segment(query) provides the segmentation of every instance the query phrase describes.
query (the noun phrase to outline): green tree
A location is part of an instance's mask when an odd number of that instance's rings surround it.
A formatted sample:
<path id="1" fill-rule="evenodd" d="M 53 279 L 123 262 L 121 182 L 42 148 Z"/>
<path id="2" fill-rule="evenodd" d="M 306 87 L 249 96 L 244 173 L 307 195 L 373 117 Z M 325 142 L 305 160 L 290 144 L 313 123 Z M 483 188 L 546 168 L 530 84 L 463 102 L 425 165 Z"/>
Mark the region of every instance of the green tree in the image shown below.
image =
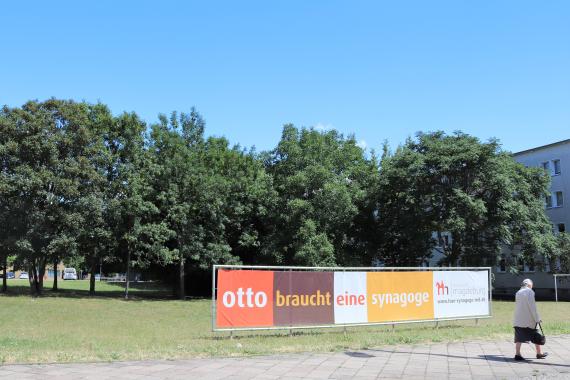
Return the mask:
<path id="1" fill-rule="evenodd" d="M 268 237 L 266 249 L 276 252 L 277 263 L 311 265 L 357 265 L 367 261 L 367 253 L 360 250 L 361 229 L 356 227 L 356 222 L 370 219 L 371 215 L 366 193 L 367 185 L 373 183 L 377 170 L 373 162 L 366 159 L 363 151 L 352 136 L 346 138 L 335 131 L 320 132 L 313 129 L 298 129 L 291 125 L 286 125 L 283 130 L 282 137 L 276 149 L 265 156 L 267 171 L 273 176 L 275 188 L 279 195 L 279 199 L 272 212 L 274 216 L 274 231 Z M 360 216 L 368 212 L 370 215 Z"/>
<path id="2" fill-rule="evenodd" d="M 8 175 L 8 181 L 12 186 L 18 199 L 14 222 L 18 227 L 15 237 L 14 251 L 17 255 L 16 265 L 24 266 L 29 270 L 31 290 L 36 294 L 41 293 L 46 265 L 64 237 L 68 226 L 67 222 L 73 218 L 70 208 L 77 190 L 73 179 L 73 168 L 70 157 L 74 153 L 67 138 L 68 130 L 77 127 L 75 123 L 63 123 L 57 116 L 57 107 L 61 102 L 53 99 L 42 103 L 29 102 L 20 108 L 10 108 L 4 107 L 2 115 L 3 123 L 9 125 L 8 129 L 12 131 L 14 150 L 11 154 L 12 168 Z M 83 105 L 68 102 L 69 107 L 73 107 L 78 115 L 82 115 Z"/>
<path id="3" fill-rule="evenodd" d="M 248 151 L 237 146 L 230 148 L 229 143 L 225 138 L 210 137 L 205 142 L 203 152 L 200 159 L 200 164 L 205 168 L 207 177 L 211 178 L 213 189 L 221 207 L 216 213 L 220 218 L 221 225 L 219 231 L 224 242 L 230 249 L 232 257 L 225 258 L 236 262 L 236 260 L 248 264 L 261 264 L 270 262 L 270 258 L 263 256 L 270 253 L 262 251 L 262 243 L 269 230 L 267 226 L 270 221 L 270 211 L 277 199 L 277 195 L 273 188 L 272 178 L 266 172 L 262 161 L 252 148 Z M 210 268 L 219 258 L 206 256 L 202 262 L 194 261 L 193 265 L 205 269 Z"/>
<path id="4" fill-rule="evenodd" d="M 4 273 L 1 291 L 6 293 L 7 289 L 7 275 L 8 259 L 11 253 L 13 254 L 15 249 L 15 243 L 18 238 L 21 227 L 18 222 L 23 220 L 21 213 L 23 210 L 14 173 L 16 167 L 18 163 L 16 157 L 18 150 L 17 128 L 10 116 L 10 111 L 6 106 L 0 112 L 0 265 Z"/>
<path id="5" fill-rule="evenodd" d="M 402 224 L 393 216 L 381 214 L 384 205 L 380 205 L 380 218 L 387 218 L 386 224 L 396 222 L 403 232 L 413 228 L 411 235 L 402 237 L 414 242 L 418 250 L 415 254 L 419 257 L 427 255 L 426 251 L 430 246 L 429 230 L 438 234 L 447 233 L 451 236 L 449 243 L 443 247 L 444 263 L 468 265 L 494 265 L 503 245 L 520 247 L 522 255 L 530 258 L 537 253 L 549 256 L 555 253 L 556 247 L 549 223 L 544 211 L 543 198 L 548 188 L 548 178 L 538 169 L 527 168 L 515 162 L 509 153 L 502 151 L 496 139 L 482 144 L 477 138 L 458 132 L 450 136 L 440 132 L 430 133 L 419 133 L 416 140 L 410 140 L 391 157 L 386 162 L 385 184 L 383 190 L 385 197 L 398 200 L 406 209 Z M 400 170 L 393 176 L 393 163 L 398 163 Z M 397 232 L 386 227 L 383 232 L 388 231 L 388 238 Z M 425 239 L 425 248 L 422 248 L 422 235 Z M 415 218 L 409 219 L 408 211 Z M 404 228 L 407 223 L 411 223 L 409 227 Z"/>
<path id="6" fill-rule="evenodd" d="M 61 152 L 62 166 L 55 176 L 66 181 L 68 189 L 73 189 L 73 193 L 65 199 L 60 208 L 64 211 L 58 221 L 52 221 L 58 233 L 50 244 L 50 251 L 55 269 L 57 262 L 79 255 L 87 265 L 92 278 L 94 274 L 93 267 L 97 261 L 98 252 L 103 252 L 109 243 L 109 228 L 105 223 L 102 215 L 106 207 L 104 199 L 106 150 L 103 137 L 112 117 L 108 109 L 100 104 L 77 103 L 52 99 L 48 103 L 56 125 L 62 126 L 61 135 Z M 94 293 L 94 282 L 91 281 L 90 293 Z"/>
<path id="7" fill-rule="evenodd" d="M 556 236 L 557 252 L 557 256 L 552 258 L 551 263 L 551 268 L 560 273 L 570 273 L 570 234 L 566 232 L 562 232 Z M 559 269 L 555 264 L 555 260 L 557 257 L 560 263 Z"/>
<path id="8" fill-rule="evenodd" d="M 381 162 L 381 172 L 377 188 L 371 191 L 371 195 L 376 199 L 377 211 L 376 220 L 372 223 L 377 229 L 370 237 L 376 237 L 373 244 L 377 249 L 375 258 L 387 266 L 416 266 L 421 264 L 431 257 L 431 250 L 436 242 L 432 238 L 434 227 L 430 220 L 428 211 L 431 207 L 431 199 L 423 186 L 424 160 L 422 154 L 403 147 L 398 148 L 394 155 L 390 155 L 386 146 Z"/>
<path id="9" fill-rule="evenodd" d="M 98 249 L 99 255 L 94 259 L 109 264 L 120 263 L 125 265 L 126 270 L 125 297 L 129 297 L 130 272 L 133 265 L 142 268 L 146 267 L 151 259 L 160 260 L 168 250 L 162 245 L 168 237 L 168 231 L 159 223 L 155 223 L 154 218 L 158 211 L 152 200 L 151 180 L 149 176 L 152 167 L 151 156 L 145 146 L 146 124 L 134 113 L 124 113 L 109 120 L 110 114 L 102 112 L 105 117 L 100 118 L 104 130 L 105 162 L 105 185 L 103 189 L 104 209 L 101 213 L 111 235 L 106 250 Z"/>
<path id="10" fill-rule="evenodd" d="M 209 174 L 201 159 L 204 153 L 203 123 L 196 113 L 190 115 L 173 113 L 169 121 L 165 116 L 160 115 L 160 123 L 152 127 L 150 150 L 152 157 L 151 184 L 160 223 L 168 230 L 169 239 L 165 243 L 167 250 L 160 250 L 164 263 L 176 262 L 178 266 L 178 294 L 180 298 L 185 298 L 185 269 L 188 259 L 202 264 L 208 256 L 215 262 L 233 261 L 230 248 L 223 240 L 223 215 L 221 211 L 223 204 L 220 194 L 223 194 L 218 178 Z"/>

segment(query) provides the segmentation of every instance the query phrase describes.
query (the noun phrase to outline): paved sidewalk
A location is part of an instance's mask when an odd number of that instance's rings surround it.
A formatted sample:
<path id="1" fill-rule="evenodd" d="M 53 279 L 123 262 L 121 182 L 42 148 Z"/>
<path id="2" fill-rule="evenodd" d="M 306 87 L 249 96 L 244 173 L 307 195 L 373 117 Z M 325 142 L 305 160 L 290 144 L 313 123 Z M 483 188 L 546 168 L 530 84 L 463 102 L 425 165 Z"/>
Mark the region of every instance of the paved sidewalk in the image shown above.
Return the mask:
<path id="1" fill-rule="evenodd" d="M 475 341 L 462 343 L 398 346 L 388 346 L 368 350 L 318 354 L 312 353 L 236 358 L 215 358 L 172 361 L 158 361 L 70 364 L 30 365 L 14 365 L 0 366 L 0 378 L 21 379 L 238 379 L 297 379 L 301 378 L 324 379 L 376 379 L 380 378 L 397 379 L 463 379 L 570 379 L 570 335 L 548 337 L 546 349 L 550 354 L 546 360 L 534 360 L 524 363 L 512 361 L 514 346 L 510 341 Z M 528 345 L 523 345 L 523 353 L 530 357 L 534 350 Z"/>

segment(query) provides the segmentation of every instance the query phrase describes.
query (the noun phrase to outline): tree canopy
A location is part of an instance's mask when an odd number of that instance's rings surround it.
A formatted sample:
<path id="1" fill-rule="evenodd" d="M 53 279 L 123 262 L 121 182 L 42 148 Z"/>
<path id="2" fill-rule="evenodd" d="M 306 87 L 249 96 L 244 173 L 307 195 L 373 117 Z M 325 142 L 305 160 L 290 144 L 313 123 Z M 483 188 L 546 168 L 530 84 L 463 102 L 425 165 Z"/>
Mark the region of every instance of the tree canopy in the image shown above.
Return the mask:
<path id="1" fill-rule="evenodd" d="M 521 166 L 494 139 L 484 142 L 460 132 L 449 135 L 442 132 L 420 133 L 391 152 L 386 144 L 381 158 L 359 147 L 354 136 L 345 136 L 334 130 L 322 131 L 285 124 L 280 141 L 272 151 L 260 152 L 231 144 L 223 137 L 205 136 L 206 122 L 193 107 L 190 112 L 159 116 L 158 122 L 147 126 L 135 113 L 112 114 L 106 105 L 53 99 L 42 102 L 31 101 L 18 108 L 3 107 L 0 113 L 0 257 L 4 269 L 8 261 L 30 273 L 30 289 L 36 294 L 42 291 L 46 267 L 62 261 L 75 264 L 91 274 L 91 292 L 95 292 L 94 276 L 102 264 L 119 272 L 148 271 L 171 284 L 181 298 L 185 296 L 190 275 L 224 263 L 301 265 L 312 266 L 418 266 L 428 261 L 437 247 L 442 252 L 442 265 L 494 265 L 503 247 L 515 247 L 527 258 L 538 254 L 568 262 L 568 238 L 564 235 L 555 238 L 545 215 L 543 198 L 549 188 L 549 177 L 540 169 Z"/>
<path id="2" fill-rule="evenodd" d="M 531 258 L 536 252 L 550 257 L 555 254 L 555 242 L 548 219 L 544 212 L 544 196 L 548 193 L 549 179 L 541 169 L 525 167 L 514 160 L 510 154 L 501 150 L 496 139 L 482 144 L 477 138 L 458 132 L 452 135 L 436 132 L 432 133 L 419 133 L 416 140 L 409 140 L 392 155 L 385 157 L 382 162 L 381 184 L 379 192 L 380 233 L 387 234 L 381 249 L 391 262 L 399 263 L 407 257 L 406 263 L 416 265 L 427 258 L 416 253 L 430 251 L 442 234 L 448 234 L 449 239 L 441 244 L 443 256 L 442 264 L 470 266 L 483 265 L 494 265 L 504 246 L 519 246 L 522 254 Z"/>

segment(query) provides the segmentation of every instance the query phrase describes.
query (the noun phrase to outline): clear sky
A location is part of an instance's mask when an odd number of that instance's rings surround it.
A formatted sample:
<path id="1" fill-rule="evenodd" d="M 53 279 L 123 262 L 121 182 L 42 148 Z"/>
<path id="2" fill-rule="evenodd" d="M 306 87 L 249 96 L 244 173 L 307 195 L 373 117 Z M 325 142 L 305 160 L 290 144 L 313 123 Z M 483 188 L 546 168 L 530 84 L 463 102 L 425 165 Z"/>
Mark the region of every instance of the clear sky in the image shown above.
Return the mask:
<path id="1" fill-rule="evenodd" d="M 336 129 L 346 134 L 353 133 L 366 147 L 379 149 L 384 138 L 394 147 L 419 130 L 461 130 L 484 139 L 498 137 L 506 150 L 516 151 L 570 138 L 570 1 L 491 0 L 487 1 L 291 1 L 98 1 L 13 1 L 2 3 L 0 10 L 0 104 L 19 106 L 29 99 L 66 98 L 107 103 L 114 113 L 134 110 L 148 122 L 155 122 L 158 112 L 187 111 L 195 105 L 207 121 L 207 134 L 226 136 L 232 142 L 261 150 L 273 148 L 278 143 L 283 123 Z"/>

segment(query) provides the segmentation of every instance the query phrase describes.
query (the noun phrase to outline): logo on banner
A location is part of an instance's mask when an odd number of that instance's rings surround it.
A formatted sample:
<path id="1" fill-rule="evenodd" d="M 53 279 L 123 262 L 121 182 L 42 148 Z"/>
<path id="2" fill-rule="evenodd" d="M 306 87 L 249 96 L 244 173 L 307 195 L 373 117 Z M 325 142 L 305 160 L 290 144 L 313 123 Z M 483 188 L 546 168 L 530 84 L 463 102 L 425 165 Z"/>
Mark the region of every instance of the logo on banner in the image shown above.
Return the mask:
<path id="1" fill-rule="evenodd" d="M 439 282 L 436 282 L 437 291 L 437 295 L 448 295 L 449 293 L 449 288 L 447 285 L 446 287 L 443 280 Z"/>

